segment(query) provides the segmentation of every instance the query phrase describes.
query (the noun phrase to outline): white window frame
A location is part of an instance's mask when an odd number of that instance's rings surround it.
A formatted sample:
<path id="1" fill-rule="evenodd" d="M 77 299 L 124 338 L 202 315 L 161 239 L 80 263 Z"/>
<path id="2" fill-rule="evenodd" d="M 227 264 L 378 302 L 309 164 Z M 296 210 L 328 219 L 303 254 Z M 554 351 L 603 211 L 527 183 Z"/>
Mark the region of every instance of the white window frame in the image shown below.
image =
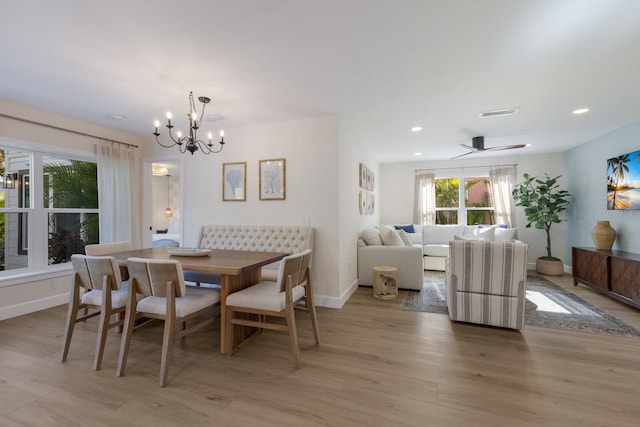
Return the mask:
<path id="1" fill-rule="evenodd" d="M 0 278 L 4 279 L 26 275 L 54 272 L 63 269 L 68 269 L 70 263 L 65 263 L 49 265 L 48 248 L 48 240 L 49 236 L 48 219 L 50 213 L 94 213 L 99 215 L 99 209 L 75 209 L 45 208 L 42 195 L 44 187 L 42 178 L 44 167 L 43 160 L 45 156 L 76 160 L 97 163 L 96 155 L 91 156 L 65 151 L 40 150 L 27 146 L 18 146 L 0 140 L 1 149 L 14 149 L 30 155 L 30 166 L 29 171 L 30 179 L 29 208 L 8 207 L 0 208 L 0 213 L 27 213 L 28 217 L 27 223 L 29 231 L 28 240 L 27 267 L 0 271 Z M 39 238 L 45 236 L 43 240 Z"/>
<path id="2" fill-rule="evenodd" d="M 457 211 L 458 217 L 457 225 L 469 225 L 467 222 L 468 211 L 485 211 L 489 210 L 494 212 L 495 216 L 495 206 L 487 207 L 467 207 L 465 203 L 465 191 L 464 187 L 465 179 L 474 178 L 485 178 L 490 181 L 489 172 L 487 169 L 486 171 L 464 172 L 449 174 L 437 174 L 434 179 L 434 181 L 448 179 L 458 179 L 458 208 L 440 207 L 436 207 L 436 212 L 447 211 Z M 434 184 L 434 189 L 436 188 Z"/>

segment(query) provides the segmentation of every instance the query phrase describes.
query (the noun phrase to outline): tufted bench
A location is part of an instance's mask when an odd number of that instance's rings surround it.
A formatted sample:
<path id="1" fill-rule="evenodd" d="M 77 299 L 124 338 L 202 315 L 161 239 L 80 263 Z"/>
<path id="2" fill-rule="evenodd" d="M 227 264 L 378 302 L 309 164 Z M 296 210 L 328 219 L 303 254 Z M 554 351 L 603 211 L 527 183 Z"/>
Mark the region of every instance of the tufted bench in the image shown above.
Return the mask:
<path id="1" fill-rule="evenodd" d="M 267 252 L 299 253 L 307 249 L 313 249 L 315 232 L 315 228 L 308 226 L 276 226 L 254 225 L 205 225 L 201 227 L 199 239 L 199 247 L 211 249 L 237 250 Z M 262 279 L 276 281 L 280 262 L 276 262 L 262 268 Z"/>

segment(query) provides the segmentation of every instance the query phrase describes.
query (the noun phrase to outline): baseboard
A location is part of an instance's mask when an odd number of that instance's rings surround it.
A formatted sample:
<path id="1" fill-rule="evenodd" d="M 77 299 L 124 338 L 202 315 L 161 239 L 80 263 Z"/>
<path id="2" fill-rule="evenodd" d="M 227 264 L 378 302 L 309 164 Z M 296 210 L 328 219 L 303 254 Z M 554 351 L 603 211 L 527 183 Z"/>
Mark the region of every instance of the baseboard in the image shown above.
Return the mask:
<path id="1" fill-rule="evenodd" d="M 357 278 L 340 297 L 332 297 L 320 295 L 314 295 L 314 301 L 315 305 L 323 307 L 340 309 L 348 300 L 353 293 L 358 289 L 358 283 Z"/>
<path id="2" fill-rule="evenodd" d="M 69 295 L 67 291 L 66 293 L 35 300 L 0 308 L 0 321 L 3 320 L 23 315 L 65 304 L 69 303 Z"/>

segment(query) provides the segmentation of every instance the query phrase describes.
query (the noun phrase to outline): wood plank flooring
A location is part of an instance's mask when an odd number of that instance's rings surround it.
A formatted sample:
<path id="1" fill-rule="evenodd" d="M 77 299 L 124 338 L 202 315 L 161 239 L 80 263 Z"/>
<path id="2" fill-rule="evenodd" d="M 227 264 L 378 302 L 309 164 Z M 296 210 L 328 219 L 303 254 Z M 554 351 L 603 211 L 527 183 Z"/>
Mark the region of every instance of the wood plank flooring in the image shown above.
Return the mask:
<path id="1" fill-rule="evenodd" d="M 63 306 L 0 322 L 0 426 L 29 426 L 463 426 L 636 426 L 640 424 L 640 339 L 626 338 L 527 326 L 522 332 L 451 322 L 446 315 L 400 310 L 400 299 L 388 301 L 373 299 L 371 288 L 360 288 L 341 310 L 318 308 L 321 344 L 315 347 L 308 317 L 302 312 L 297 316 L 303 368 L 297 371 L 290 354 L 287 334 L 266 331 L 245 341 L 230 359 L 218 353 L 218 323 L 175 344 L 169 371 L 169 383 L 164 389 L 158 386 L 162 329 L 160 324 L 134 333 L 125 377 L 115 377 L 120 335 L 114 330 L 109 331 L 102 371 L 91 370 L 97 327 L 95 320 L 77 325 L 67 363 L 58 362 L 66 311 Z M 581 286 L 574 288 L 570 276 L 549 278 L 640 329 L 640 311 Z"/>

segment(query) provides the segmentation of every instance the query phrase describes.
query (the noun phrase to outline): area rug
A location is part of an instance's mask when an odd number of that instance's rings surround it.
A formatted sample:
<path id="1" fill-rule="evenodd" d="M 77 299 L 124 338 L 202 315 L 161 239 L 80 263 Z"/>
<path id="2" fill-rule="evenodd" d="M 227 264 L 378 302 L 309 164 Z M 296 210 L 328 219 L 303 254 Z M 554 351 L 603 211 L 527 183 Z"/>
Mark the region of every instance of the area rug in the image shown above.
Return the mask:
<path id="1" fill-rule="evenodd" d="M 539 275 L 529 275 L 527 279 L 527 299 L 525 307 L 525 324 L 534 326 L 622 336 L 640 338 L 640 331 L 601 309 Z M 427 272 L 425 276 L 422 290 L 418 292 L 414 291 L 407 291 L 401 303 L 401 308 L 405 310 L 423 311 L 448 315 L 444 285 L 444 273 L 438 272 Z"/>

